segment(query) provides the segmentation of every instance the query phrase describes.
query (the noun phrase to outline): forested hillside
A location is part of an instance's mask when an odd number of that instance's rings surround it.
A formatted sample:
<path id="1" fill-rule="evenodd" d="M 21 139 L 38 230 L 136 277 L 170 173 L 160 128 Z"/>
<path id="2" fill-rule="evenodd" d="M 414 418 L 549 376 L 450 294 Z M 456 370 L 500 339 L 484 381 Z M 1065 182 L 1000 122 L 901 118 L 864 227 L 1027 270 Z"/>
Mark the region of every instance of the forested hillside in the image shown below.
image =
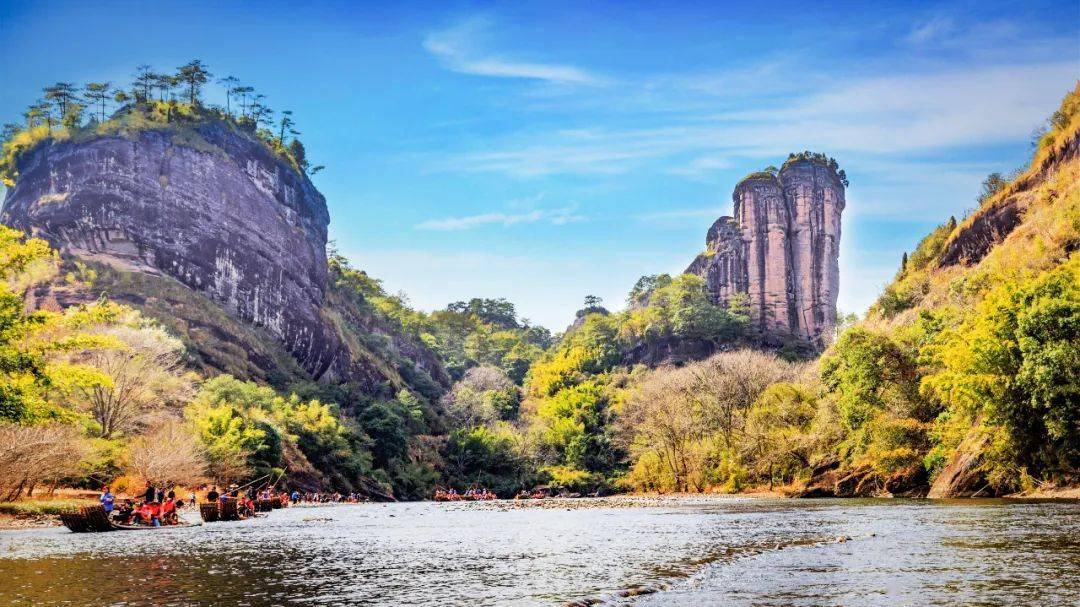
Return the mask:
<path id="1" fill-rule="evenodd" d="M 546 482 L 575 491 L 632 489 L 670 491 L 736 490 L 775 485 L 799 495 L 995 495 L 1075 485 L 1080 459 L 1080 267 L 1080 91 L 1072 91 L 1035 143 L 1031 165 L 1009 176 L 990 175 L 973 211 L 959 221 L 950 218 L 905 255 L 895 279 L 861 322 L 842 319 L 836 341 L 816 362 L 788 362 L 771 353 L 737 349 L 745 316 L 739 301 L 725 308 L 711 306 L 698 276 L 644 277 L 630 294 L 631 310 L 616 314 L 588 307 L 568 333 L 532 366 L 526 381 L 521 418 L 515 425 L 492 421 L 472 428 L 471 461 L 495 475 L 509 458 L 489 454 L 512 451 Z M 677 363 L 650 369 L 636 353 L 661 343 L 667 356 L 701 340 L 715 340 L 731 350 L 698 362 L 687 356 L 645 357 L 644 361 Z"/>
<path id="2" fill-rule="evenodd" d="M 253 90 L 225 77 L 226 107 L 207 106 L 201 97 L 210 73 L 197 60 L 168 75 L 141 68 L 132 86 L 113 92 L 109 83 L 57 84 L 5 133 L 0 171 L 7 184 L 4 221 L 36 237 L 4 227 L 0 236 L 0 438 L 13 448 L 0 452 L 0 498 L 13 499 L 45 485 L 93 486 L 105 481 L 190 485 L 282 476 L 297 488 L 362 492 L 376 498 L 429 498 L 438 486 L 491 488 L 505 498 L 538 485 L 569 493 L 632 491 L 732 491 L 778 487 L 797 495 L 991 495 L 1075 485 L 1080 454 L 1080 90 L 1071 91 L 1036 143 L 1030 166 L 1009 176 L 991 175 L 968 216 L 948 219 L 905 255 L 895 277 L 863 320 L 829 319 L 814 326 L 836 328 L 833 344 L 816 360 L 806 360 L 804 347 L 762 349 L 749 299 L 736 292 L 718 301 L 706 278 L 694 274 L 645 276 L 631 288 L 624 311 L 611 312 L 590 296 L 565 333 L 556 335 L 519 317 L 512 302 L 478 298 L 423 313 L 326 245 L 328 214 L 289 111 L 274 116 Z"/>

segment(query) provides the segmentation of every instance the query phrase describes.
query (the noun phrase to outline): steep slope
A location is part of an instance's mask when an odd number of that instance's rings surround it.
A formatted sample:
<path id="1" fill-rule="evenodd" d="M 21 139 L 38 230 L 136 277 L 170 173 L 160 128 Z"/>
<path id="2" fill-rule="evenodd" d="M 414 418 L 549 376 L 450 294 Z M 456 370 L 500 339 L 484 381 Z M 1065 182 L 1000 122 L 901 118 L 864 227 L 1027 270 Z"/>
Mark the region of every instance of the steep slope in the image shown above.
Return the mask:
<path id="1" fill-rule="evenodd" d="M 930 497 L 992 495 L 1080 483 L 1080 290 L 1080 113 L 1080 89 L 1077 85 L 1054 114 L 1029 166 L 982 200 L 979 208 L 960 221 L 950 218 L 920 242 L 855 331 L 890 344 L 910 368 L 905 381 L 915 388 L 902 398 L 879 389 L 886 415 L 895 420 L 905 416 L 909 438 L 898 444 L 882 432 L 880 462 L 903 449 L 918 456 L 930 477 Z M 835 347 L 826 354 L 826 364 L 835 366 L 849 353 Z M 884 374 L 882 384 L 897 383 Z M 878 363 L 882 371 L 899 371 Z"/>
<path id="2" fill-rule="evenodd" d="M 308 378 L 327 383 L 349 382 L 368 394 L 388 394 L 406 386 L 434 399 L 450 382 L 437 358 L 415 339 L 398 334 L 374 312 L 338 295 L 326 258 L 328 216 L 325 201 L 305 174 L 257 137 L 227 121 L 202 116 L 183 124 L 144 126 L 135 115 L 120 115 L 105 125 L 63 140 L 47 139 L 17 158 L 18 178 L 6 196 L 0 221 L 46 239 L 71 259 L 89 264 L 89 290 L 59 285 L 55 294 L 38 293 L 41 298 L 62 304 L 106 294 L 159 318 L 186 340 L 200 366 L 281 384 Z"/>
<path id="3" fill-rule="evenodd" d="M 1029 166 L 959 223 L 950 220 L 923 239 L 869 312 L 868 321 L 882 326 L 893 327 L 905 326 L 915 321 L 921 312 L 953 305 L 974 306 L 994 284 L 1058 266 L 1074 253 L 1078 245 L 1077 234 L 1080 229 L 1077 190 L 1080 185 L 1080 111 L 1073 111 L 1059 126 L 1045 136 Z M 1074 91 L 1065 101 L 1080 105 L 1080 92 Z"/>

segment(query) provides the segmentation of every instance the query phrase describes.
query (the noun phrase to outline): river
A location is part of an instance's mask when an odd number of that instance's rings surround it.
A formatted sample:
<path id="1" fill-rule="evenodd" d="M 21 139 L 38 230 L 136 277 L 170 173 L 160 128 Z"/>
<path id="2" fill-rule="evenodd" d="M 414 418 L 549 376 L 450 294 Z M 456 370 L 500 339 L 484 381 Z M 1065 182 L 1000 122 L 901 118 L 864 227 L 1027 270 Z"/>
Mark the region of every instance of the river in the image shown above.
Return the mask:
<path id="1" fill-rule="evenodd" d="M 793 500 L 728 497 L 551 501 L 527 508 L 511 502 L 370 504 L 288 508 L 254 520 L 157 531 L 72 534 L 62 527 L 0 532 L 0 605 L 470 605 L 558 605 L 592 599 L 604 605 L 664 606 L 673 605 L 1076 605 L 1080 580 L 1080 502 L 873 500 Z"/>

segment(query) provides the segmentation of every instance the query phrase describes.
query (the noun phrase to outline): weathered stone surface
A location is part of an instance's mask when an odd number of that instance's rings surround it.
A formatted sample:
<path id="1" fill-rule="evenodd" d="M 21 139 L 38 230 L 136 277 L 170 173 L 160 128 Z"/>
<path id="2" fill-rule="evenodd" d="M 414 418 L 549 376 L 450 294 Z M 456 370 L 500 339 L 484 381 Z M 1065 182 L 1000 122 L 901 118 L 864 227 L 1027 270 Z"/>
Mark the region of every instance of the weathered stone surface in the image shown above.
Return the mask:
<path id="1" fill-rule="evenodd" d="M 286 345 L 303 367 L 317 377 L 327 370 L 339 346 L 337 336 L 326 328 L 318 313 L 327 284 L 325 248 L 329 219 L 324 199 L 309 182 L 254 140 L 235 133 L 225 125 L 207 124 L 206 138 L 225 152 L 203 151 L 174 143 L 170 132 L 145 130 L 133 138 L 104 137 L 83 143 L 65 141 L 45 144 L 21 159 L 18 184 L 7 193 L 0 221 L 46 239 L 65 252 L 131 267 L 141 271 L 168 275 L 212 298 L 238 318 L 269 330 Z"/>
<path id="2" fill-rule="evenodd" d="M 880 478 L 869 465 L 861 465 L 842 473 L 836 483 L 834 493 L 836 497 L 872 497 L 880 493 L 882 483 Z"/>
<path id="3" fill-rule="evenodd" d="M 779 172 L 779 178 L 784 191 L 784 197 L 790 206 L 790 237 L 787 249 L 790 259 L 795 320 L 792 326 L 795 334 L 815 344 L 822 345 L 830 339 L 835 328 L 837 299 L 839 292 L 839 245 L 841 233 L 841 214 L 846 205 L 843 185 L 833 170 L 826 166 L 804 160 L 785 165 Z"/>
<path id="4" fill-rule="evenodd" d="M 81 141 L 47 142 L 20 157 L 18 183 L 7 192 L 0 221 L 44 238 L 65 253 L 127 271 L 172 278 L 213 301 L 234 318 L 261 329 L 278 341 L 313 379 L 352 380 L 364 386 L 377 386 L 388 379 L 382 369 L 351 350 L 338 319 L 345 317 L 358 332 L 386 332 L 386 327 L 369 326 L 374 320 L 351 318 L 345 310 L 331 311 L 328 302 L 330 291 L 326 254 L 328 214 L 324 198 L 307 178 L 253 137 L 217 120 L 191 125 L 196 135 L 168 130 L 148 130 Z M 441 383 L 449 382 L 435 357 L 407 340 L 391 340 L 399 353 Z"/>
<path id="5" fill-rule="evenodd" d="M 960 226 L 945 245 L 939 259 L 939 264 L 943 267 L 961 264 L 972 265 L 982 260 L 992 248 L 1007 238 L 1022 221 L 1025 212 L 1034 200 L 1032 190 L 1040 183 L 1053 177 L 1062 166 L 1080 155 L 1080 137 L 1072 137 L 1060 148 L 1046 155 L 1039 169 L 1017 177 L 1010 189 L 1011 193 L 976 212 L 972 219 Z"/>
<path id="6" fill-rule="evenodd" d="M 738 184 L 733 194 L 734 216 L 720 218 L 708 232 L 705 252 L 693 261 L 686 271 L 704 277 L 715 303 L 726 304 L 735 293 L 746 293 L 750 300 L 753 331 L 765 343 L 774 346 L 794 337 L 820 349 L 831 339 L 835 324 L 839 279 L 838 259 L 842 212 L 845 206 L 844 182 L 834 167 L 807 158 L 787 162 L 777 173 L 756 173 Z"/>
<path id="7" fill-rule="evenodd" d="M 840 476 L 840 461 L 837 456 L 832 455 L 816 463 L 811 470 L 810 476 L 805 485 L 791 492 L 789 497 L 808 498 L 822 498 L 835 497 L 836 485 L 837 481 Z"/>
<path id="8" fill-rule="evenodd" d="M 696 258 L 686 272 L 702 276 L 710 287 L 712 295 L 719 301 L 728 301 L 734 294 L 747 292 L 749 285 L 748 269 L 746 259 L 746 249 L 741 242 L 739 226 L 731 216 L 723 216 L 717 220 L 709 230 L 706 240 L 706 253 Z"/>
<path id="9" fill-rule="evenodd" d="M 961 444 L 954 453 L 948 464 L 939 472 L 929 490 L 927 497 L 934 498 L 979 497 L 992 497 L 997 494 L 989 484 L 983 469 L 983 455 L 988 437 L 974 430 Z"/>
<path id="10" fill-rule="evenodd" d="M 884 490 L 893 497 L 925 497 L 929 489 L 927 474 L 925 468 L 919 464 L 915 464 L 892 474 L 884 481 Z"/>

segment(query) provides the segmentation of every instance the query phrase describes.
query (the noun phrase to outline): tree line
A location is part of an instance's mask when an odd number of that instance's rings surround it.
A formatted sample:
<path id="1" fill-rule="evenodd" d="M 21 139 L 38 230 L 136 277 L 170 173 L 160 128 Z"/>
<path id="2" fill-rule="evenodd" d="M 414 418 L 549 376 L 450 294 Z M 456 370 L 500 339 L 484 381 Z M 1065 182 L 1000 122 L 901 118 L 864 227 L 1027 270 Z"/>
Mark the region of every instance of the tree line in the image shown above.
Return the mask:
<path id="1" fill-rule="evenodd" d="M 271 148 L 293 160 L 299 170 L 313 175 L 323 169 L 322 165 L 311 167 L 291 110 L 274 111 L 267 103 L 267 96 L 233 75 L 216 78 L 201 60 L 195 59 L 171 71 L 159 71 L 148 65 L 138 65 L 130 83 L 118 85 L 111 81 L 94 81 L 81 84 L 63 81 L 44 87 L 41 96 L 24 111 L 22 123 L 6 122 L 0 131 L 0 139 L 5 145 L 5 163 L 13 163 L 15 154 L 42 139 L 52 137 L 61 129 L 68 131 L 96 127 L 107 122 L 125 109 L 140 111 L 149 118 L 169 123 L 190 119 L 214 117 L 226 120 L 264 140 Z M 225 101 L 223 105 L 205 103 L 205 92 L 210 84 L 218 85 Z M 22 133 L 27 141 L 12 146 Z M 24 135 L 38 130 L 43 132 L 29 137 Z"/>

